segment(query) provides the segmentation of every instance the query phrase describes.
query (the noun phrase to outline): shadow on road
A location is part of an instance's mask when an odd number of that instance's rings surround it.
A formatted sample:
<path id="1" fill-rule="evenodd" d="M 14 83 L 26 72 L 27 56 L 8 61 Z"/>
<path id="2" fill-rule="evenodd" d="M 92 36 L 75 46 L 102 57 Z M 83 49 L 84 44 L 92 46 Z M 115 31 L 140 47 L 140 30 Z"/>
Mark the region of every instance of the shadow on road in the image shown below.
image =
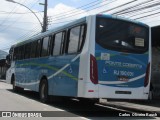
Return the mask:
<path id="1" fill-rule="evenodd" d="M 97 104 L 93 105 L 86 103 L 82 103 L 79 101 L 75 99 L 64 99 L 64 97 L 61 97 L 63 98 L 59 100 L 61 101 L 51 102 L 47 105 L 61 109 L 68 112 L 68 113 L 72 113 L 71 115 L 73 114 L 77 116 L 80 116 L 90 119 L 98 120 L 103 119 L 107 120 L 106 119 L 107 116 L 107 119 L 119 119 L 128 120 L 128 117 L 118 117 L 120 113 L 123 114 L 131 114 L 131 113 L 117 109 L 105 106 L 102 106 Z M 13 93 L 16 94 L 23 96 L 27 98 L 33 99 L 39 102 L 40 102 L 39 98 L 39 94 L 36 92 L 31 91 L 27 90 L 21 91 L 16 93 L 12 90 L 11 89 L 7 89 L 8 91 Z M 129 117 L 129 119 L 154 119 L 150 117 L 144 117 L 146 118 L 140 117 L 141 118 L 135 117 Z M 73 116 L 68 116 L 71 117 Z M 75 117 L 74 115 L 73 117 Z"/>

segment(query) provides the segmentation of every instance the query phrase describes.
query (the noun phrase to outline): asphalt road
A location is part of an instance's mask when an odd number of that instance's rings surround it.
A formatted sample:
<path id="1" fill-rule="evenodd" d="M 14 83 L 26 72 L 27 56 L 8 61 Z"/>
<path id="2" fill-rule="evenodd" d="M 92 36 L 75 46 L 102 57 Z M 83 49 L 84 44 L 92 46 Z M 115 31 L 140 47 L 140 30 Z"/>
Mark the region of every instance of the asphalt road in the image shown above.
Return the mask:
<path id="1" fill-rule="evenodd" d="M 87 104 L 83 104 L 80 102 L 76 100 L 72 99 L 67 100 L 65 99 L 58 102 L 46 104 L 40 103 L 38 93 L 27 90 L 20 92 L 16 93 L 12 91 L 12 86 L 8 84 L 7 85 L 4 81 L 0 81 L 0 110 L 1 114 L 5 111 L 11 112 L 12 116 L 14 116 L 13 120 L 18 119 L 17 117 L 19 112 L 20 117 L 24 117 L 24 116 L 29 114 L 31 117 L 30 113 L 37 113 L 37 115 L 44 117 L 42 118 L 31 118 L 37 120 L 44 119 L 48 120 L 49 119 L 53 119 L 54 116 L 54 120 L 56 119 L 67 120 L 86 120 L 91 119 L 96 120 L 105 119 L 103 120 L 110 119 L 114 120 L 119 119 L 125 119 L 127 120 L 132 117 L 117 117 L 120 115 L 129 115 L 131 111 L 122 110 L 117 108 L 109 107 L 97 104 L 93 105 Z M 151 118 L 142 118 L 135 117 L 137 118 L 131 118 L 134 119 L 153 119 Z M 5 119 L 9 119 L 7 118 L 2 118 Z M 15 114 L 12 113 L 14 112 Z M 46 116 L 51 116 L 49 117 Z"/>

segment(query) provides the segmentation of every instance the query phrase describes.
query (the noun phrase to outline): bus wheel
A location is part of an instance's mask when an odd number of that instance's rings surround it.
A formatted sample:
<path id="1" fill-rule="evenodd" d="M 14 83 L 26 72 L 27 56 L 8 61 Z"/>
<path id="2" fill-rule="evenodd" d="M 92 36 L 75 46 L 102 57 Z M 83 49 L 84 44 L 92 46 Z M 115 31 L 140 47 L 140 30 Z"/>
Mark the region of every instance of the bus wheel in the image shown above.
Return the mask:
<path id="1" fill-rule="evenodd" d="M 151 91 L 149 91 L 149 94 L 148 99 L 151 100 L 153 99 L 153 92 Z"/>
<path id="2" fill-rule="evenodd" d="M 16 85 L 15 84 L 15 79 L 13 75 L 12 77 L 12 83 L 13 91 L 16 92 L 18 91 L 18 89 Z"/>
<path id="3" fill-rule="evenodd" d="M 152 84 L 150 84 L 150 88 L 148 98 L 148 100 L 152 100 L 153 98 L 153 88 Z"/>
<path id="4" fill-rule="evenodd" d="M 39 94 L 41 102 L 46 103 L 47 103 L 49 99 L 48 94 L 48 84 L 46 79 L 42 79 L 42 80 L 40 84 Z"/>
<path id="5" fill-rule="evenodd" d="M 12 81 L 13 91 L 16 92 L 20 92 L 24 90 L 24 88 L 18 87 L 17 87 L 15 83 L 16 83 L 15 80 L 14 76 L 12 77 L 13 83 Z"/>

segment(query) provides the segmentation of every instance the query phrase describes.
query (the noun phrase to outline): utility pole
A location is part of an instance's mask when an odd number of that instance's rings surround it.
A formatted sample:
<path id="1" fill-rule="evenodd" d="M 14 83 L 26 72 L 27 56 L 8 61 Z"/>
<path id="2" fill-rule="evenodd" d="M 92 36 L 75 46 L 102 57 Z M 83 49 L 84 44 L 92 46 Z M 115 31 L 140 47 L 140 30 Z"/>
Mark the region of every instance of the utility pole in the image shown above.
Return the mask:
<path id="1" fill-rule="evenodd" d="M 48 2 L 49 1 L 45 0 L 45 3 L 40 5 L 44 5 L 44 14 L 43 23 L 43 27 L 42 32 L 45 32 L 47 29 L 48 24 L 47 11 Z"/>

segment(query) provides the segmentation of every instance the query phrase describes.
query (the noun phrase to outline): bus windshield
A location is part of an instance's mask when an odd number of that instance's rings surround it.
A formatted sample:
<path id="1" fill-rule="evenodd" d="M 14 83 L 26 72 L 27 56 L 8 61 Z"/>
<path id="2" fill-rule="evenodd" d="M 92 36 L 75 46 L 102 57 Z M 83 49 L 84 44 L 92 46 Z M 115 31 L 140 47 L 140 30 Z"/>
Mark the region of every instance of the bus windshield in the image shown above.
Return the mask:
<path id="1" fill-rule="evenodd" d="M 122 52 L 135 53 L 143 53 L 147 51 L 148 50 L 149 32 L 147 27 L 133 23 L 116 19 L 107 18 L 99 16 L 97 16 L 96 21 L 96 42 L 101 46 L 106 49 L 108 49 Z"/>

